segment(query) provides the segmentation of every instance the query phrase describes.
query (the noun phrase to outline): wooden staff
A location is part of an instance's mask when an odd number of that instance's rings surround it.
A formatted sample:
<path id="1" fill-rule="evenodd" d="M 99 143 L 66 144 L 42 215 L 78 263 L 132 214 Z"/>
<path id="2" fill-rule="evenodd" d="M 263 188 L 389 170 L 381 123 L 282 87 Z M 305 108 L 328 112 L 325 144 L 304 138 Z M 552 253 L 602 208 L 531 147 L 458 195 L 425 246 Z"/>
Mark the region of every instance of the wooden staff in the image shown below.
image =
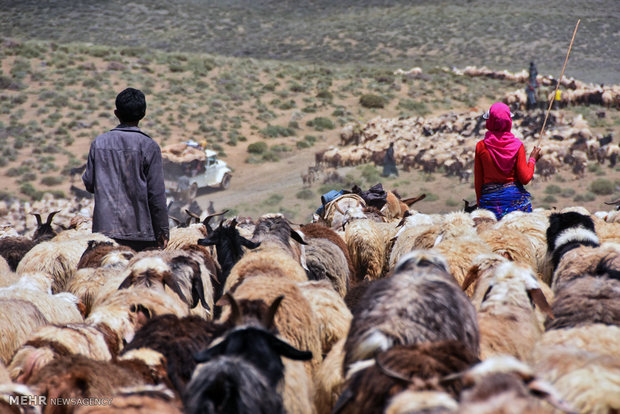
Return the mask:
<path id="1" fill-rule="evenodd" d="M 554 100 L 560 85 L 561 81 L 562 80 L 567 63 L 569 55 L 571 51 L 577 30 L 580 23 L 580 18 L 575 27 L 569 47 L 567 53 L 563 66 L 560 76 L 556 84 L 556 87 L 551 97 L 541 130 L 539 139 L 538 146 L 540 146 L 540 142 L 542 139 L 547 120 Z"/>

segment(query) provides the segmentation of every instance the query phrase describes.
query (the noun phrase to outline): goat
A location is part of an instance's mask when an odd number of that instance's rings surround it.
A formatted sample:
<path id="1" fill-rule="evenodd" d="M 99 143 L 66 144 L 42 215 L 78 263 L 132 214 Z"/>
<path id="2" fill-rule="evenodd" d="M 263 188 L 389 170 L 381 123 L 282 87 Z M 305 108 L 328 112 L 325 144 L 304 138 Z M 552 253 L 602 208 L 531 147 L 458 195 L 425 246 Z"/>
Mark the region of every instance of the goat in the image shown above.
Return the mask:
<path id="1" fill-rule="evenodd" d="M 273 322 L 273 318 L 282 299 L 280 296 L 271 305 L 265 320 L 265 326 L 240 326 L 229 332 L 221 342 L 195 355 L 196 360 L 203 363 L 195 371 L 184 395 L 185 410 L 189 413 L 223 413 L 234 412 L 244 414 L 259 412 L 284 413 L 283 397 L 275 389 L 284 377 L 284 367 L 281 356 L 296 360 L 308 360 L 312 358 L 312 353 L 298 350 L 275 336 L 270 330 Z M 229 302 L 232 308 L 232 319 L 237 320 L 240 315 L 234 300 L 229 295 Z"/>
<path id="2" fill-rule="evenodd" d="M 9 265 L 12 271 L 16 271 L 18 265 L 21 260 L 36 244 L 53 238 L 57 234 L 51 227 L 53 217 L 60 211 L 56 211 L 49 214 L 45 223 L 42 222 L 40 214 L 36 213 L 32 214 L 36 217 L 37 223 L 37 227 L 32 237 L 28 238 L 21 236 L 8 237 L 0 238 L 0 256 L 4 257 Z"/>

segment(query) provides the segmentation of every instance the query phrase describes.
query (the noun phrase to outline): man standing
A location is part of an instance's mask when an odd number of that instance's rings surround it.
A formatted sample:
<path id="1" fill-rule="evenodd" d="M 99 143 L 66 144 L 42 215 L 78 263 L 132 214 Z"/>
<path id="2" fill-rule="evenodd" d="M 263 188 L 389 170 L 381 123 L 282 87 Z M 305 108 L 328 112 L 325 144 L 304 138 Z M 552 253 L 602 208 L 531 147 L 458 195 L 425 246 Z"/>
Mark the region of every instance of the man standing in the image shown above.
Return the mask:
<path id="1" fill-rule="evenodd" d="M 153 248 L 166 248 L 169 237 L 169 227 L 160 147 L 153 139 L 138 128 L 139 121 L 145 116 L 146 106 L 145 95 L 135 88 L 127 88 L 116 96 L 114 113 L 120 123 L 117 127 L 97 137 L 91 144 L 86 169 L 82 177 L 86 189 L 95 195 L 95 202 L 92 231 L 102 233 L 137 251 Z"/>
<path id="2" fill-rule="evenodd" d="M 383 161 L 383 170 L 382 177 L 388 177 L 393 174 L 398 177 L 398 171 L 396 165 L 394 150 L 394 144 L 395 143 L 391 142 L 385 154 Z"/>
<path id="3" fill-rule="evenodd" d="M 534 61 L 530 62 L 529 73 L 528 79 L 526 87 L 527 103 L 527 110 L 534 109 L 537 103 L 536 100 L 536 94 L 538 85 L 537 76 L 537 71 Z"/>

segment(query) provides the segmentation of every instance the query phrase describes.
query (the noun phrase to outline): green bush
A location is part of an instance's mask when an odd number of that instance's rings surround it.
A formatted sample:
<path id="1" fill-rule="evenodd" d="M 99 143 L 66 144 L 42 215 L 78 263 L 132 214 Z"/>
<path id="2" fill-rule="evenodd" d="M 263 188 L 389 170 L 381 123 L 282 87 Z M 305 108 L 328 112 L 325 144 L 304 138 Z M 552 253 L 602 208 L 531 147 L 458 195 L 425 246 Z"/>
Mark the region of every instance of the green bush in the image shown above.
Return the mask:
<path id="1" fill-rule="evenodd" d="M 362 167 L 361 171 L 361 175 L 368 184 L 373 185 L 381 181 L 381 176 L 379 171 L 373 164 L 367 164 Z"/>
<path id="2" fill-rule="evenodd" d="M 317 94 L 317 98 L 324 100 L 328 100 L 329 101 L 333 100 L 333 95 L 330 91 L 326 90 L 320 90 Z"/>
<path id="3" fill-rule="evenodd" d="M 560 195 L 561 197 L 568 198 L 573 197 L 576 193 L 577 192 L 573 189 L 571 188 L 567 188 L 563 190 L 562 191 Z"/>
<path id="4" fill-rule="evenodd" d="M 279 204 L 283 199 L 283 195 L 279 194 L 273 194 L 263 201 L 263 204 L 269 206 L 275 206 Z"/>
<path id="5" fill-rule="evenodd" d="M 545 193 L 548 194 L 558 194 L 562 193 L 562 191 L 561 187 L 558 186 L 553 184 L 549 184 L 545 189 Z"/>
<path id="6" fill-rule="evenodd" d="M 383 108 L 385 104 L 385 99 L 380 96 L 372 94 L 365 94 L 360 97 L 359 101 L 362 106 L 368 108 Z"/>
<path id="7" fill-rule="evenodd" d="M 43 192 L 39 191 L 36 190 L 30 182 L 26 182 L 20 186 L 20 193 L 21 193 L 29 197 L 30 197 L 31 200 L 36 201 L 40 200 L 43 196 Z"/>
<path id="8" fill-rule="evenodd" d="M 311 147 L 311 144 L 304 140 L 296 142 L 296 147 L 299 149 L 303 149 Z"/>
<path id="9" fill-rule="evenodd" d="M 557 199 L 552 195 L 548 195 L 542 199 L 543 202 L 548 203 L 553 203 L 557 202 Z"/>
<path id="10" fill-rule="evenodd" d="M 295 136 L 295 131 L 291 128 L 274 125 L 269 125 L 259 131 L 264 136 L 270 138 Z"/>
<path id="11" fill-rule="evenodd" d="M 254 154 L 262 154 L 267 151 L 268 147 L 268 146 L 265 142 L 259 141 L 248 145 L 247 150 L 247 152 Z"/>
<path id="12" fill-rule="evenodd" d="M 586 192 L 585 194 L 579 194 L 572 199 L 576 202 L 593 201 L 596 199 L 596 195 L 590 192 Z"/>
<path id="13" fill-rule="evenodd" d="M 312 127 L 319 131 L 321 131 L 325 129 L 331 130 L 335 128 L 335 126 L 332 120 L 328 118 L 322 117 L 317 117 L 312 120 L 307 121 L 306 124 L 307 126 Z"/>
<path id="14" fill-rule="evenodd" d="M 312 190 L 308 189 L 304 189 L 296 193 L 296 197 L 299 199 L 307 200 L 312 199 L 315 197 L 314 193 Z"/>
<path id="15" fill-rule="evenodd" d="M 613 193 L 614 189 L 613 183 L 609 180 L 602 178 L 600 178 L 595 180 L 590 184 L 589 189 L 591 192 L 597 195 L 610 195 Z"/>
<path id="16" fill-rule="evenodd" d="M 446 201 L 446 205 L 450 207 L 455 207 L 459 205 L 459 203 L 460 202 L 456 201 L 450 197 Z"/>

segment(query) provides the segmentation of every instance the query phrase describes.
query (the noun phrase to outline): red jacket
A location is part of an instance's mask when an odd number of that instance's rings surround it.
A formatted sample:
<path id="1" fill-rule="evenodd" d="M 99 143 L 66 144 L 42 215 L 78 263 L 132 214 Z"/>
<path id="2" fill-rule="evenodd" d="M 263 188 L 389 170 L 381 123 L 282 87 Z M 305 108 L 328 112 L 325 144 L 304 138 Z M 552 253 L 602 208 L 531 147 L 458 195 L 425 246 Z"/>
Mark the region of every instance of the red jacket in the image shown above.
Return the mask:
<path id="1" fill-rule="evenodd" d="M 501 172 L 493 160 L 485 145 L 483 139 L 476 144 L 474 174 L 475 172 L 475 186 L 477 202 L 479 202 L 482 192 L 482 185 L 490 183 L 498 183 L 502 184 L 516 181 L 524 185 L 528 183 L 533 177 L 535 165 L 535 159 L 530 157 L 529 161 L 526 161 L 525 150 L 522 144 L 517 153 L 515 165 L 508 176 Z"/>

